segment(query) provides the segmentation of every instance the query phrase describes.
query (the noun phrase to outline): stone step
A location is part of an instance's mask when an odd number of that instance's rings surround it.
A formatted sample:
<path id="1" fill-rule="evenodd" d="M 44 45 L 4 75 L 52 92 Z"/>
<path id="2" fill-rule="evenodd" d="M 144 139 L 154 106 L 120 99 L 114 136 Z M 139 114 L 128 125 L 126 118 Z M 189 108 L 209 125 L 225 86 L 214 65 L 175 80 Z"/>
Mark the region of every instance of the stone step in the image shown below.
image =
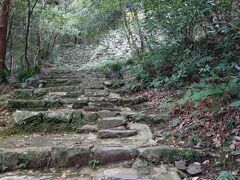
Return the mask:
<path id="1" fill-rule="evenodd" d="M 142 97 L 139 96 L 135 97 L 122 97 L 117 94 L 111 93 L 109 93 L 109 96 L 103 97 L 85 97 L 83 96 L 78 98 L 76 102 L 75 102 L 73 106 L 76 108 L 81 108 L 85 106 L 90 103 L 114 103 L 115 105 L 122 106 L 126 107 L 132 105 L 139 104 L 146 101 L 146 99 Z"/>
<path id="2" fill-rule="evenodd" d="M 98 118 L 101 118 L 112 117 L 112 115 L 117 115 L 121 114 L 119 112 L 107 111 L 106 110 L 97 112 L 84 112 L 86 111 L 75 109 L 77 110 L 69 109 L 57 109 L 59 110 L 39 111 L 29 111 L 25 110 L 21 111 L 17 110 L 13 115 L 13 119 L 16 124 L 21 123 L 19 124 L 24 124 L 26 125 L 31 122 L 38 121 L 43 122 L 43 120 L 50 121 L 51 119 L 54 120 L 58 120 L 58 124 L 60 122 L 70 122 L 73 120 L 82 120 L 85 122 L 93 122 L 97 123 Z"/>
<path id="3" fill-rule="evenodd" d="M 50 122 L 52 121 L 56 123 L 56 124 L 63 123 L 70 123 L 78 121 L 82 121 L 83 118 L 81 110 L 67 110 L 61 109 L 63 110 L 49 111 L 40 111 L 36 112 L 30 111 L 16 111 L 13 115 L 13 119 L 15 124 L 18 125 L 23 126 L 21 125 L 27 126 L 31 126 L 31 124 L 35 124 L 35 126 L 36 126 L 41 123 L 46 122 Z"/>
<path id="4" fill-rule="evenodd" d="M 126 129 L 124 130 L 112 129 L 109 129 L 105 130 L 100 130 L 98 134 L 98 137 L 102 139 L 105 138 L 122 138 L 126 137 L 135 136 L 137 134 L 137 130 Z"/>
<path id="5" fill-rule="evenodd" d="M 94 73 L 96 74 L 92 73 L 93 74 L 89 73 L 91 74 L 85 73 L 67 73 L 63 74 L 48 74 L 47 76 L 43 77 L 44 80 L 55 79 L 73 79 L 78 78 L 93 79 L 103 79 L 103 81 L 106 77 L 106 75 L 104 74 L 98 74 Z"/>
<path id="6" fill-rule="evenodd" d="M 99 120 L 98 124 L 98 128 L 101 129 L 108 129 L 115 128 L 115 127 L 127 125 L 127 122 L 125 118 L 121 116 L 116 116 L 118 117 L 107 117 Z"/>
<path id="7" fill-rule="evenodd" d="M 176 168 L 170 166 L 164 165 L 159 166 L 148 167 L 145 171 L 148 173 L 142 173 L 144 170 L 140 171 L 134 168 L 118 167 L 104 167 L 96 169 L 95 167 L 91 168 L 87 167 L 76 170 L 72 169 L 65 169 L 60 171 L 56 171 L 55 168 L 48 172 L 44 171 L 37 171 L 27 170 L 17 171 L 0 174 L 0 179 L 5 180 L 11 180 L 15 179 L 20 180 L 28 180 L 51 179 L 55 179 L 78 180 L 141 180 L 181 180 L 181 179 L 177 172 Z"/>
<path id="8" fill-rule="evenodd" d="M 189 160 L 190 162 L 199 161 L 206 157 L 206 154 L 201 151 L 192 149 L 184 149 L 175 147 L 163 146 L 153 146 L 154 144 L 151 139 L 152 135 L 150 129 L 144 125 L 140 124 L 131 125 L 131 128 L 136 128 L 139 132 L 136 136 L 124 138 L 104 139 L 97 139 L 97 134 L 45 134 L 17 135 L 6 137 L 1 140 L 0 153 L 0 172 L 14 171 L 20 169 L 45 169 L 54 168 L 85 167 L 92 164 L 100 166 L 109 165 L 119 167 L 119 163 L 123 163 L 128 162 L 129 166 L 138 169 L 149 168 L 149 161 L 156 165 L 162 162 L 172 162 L 176 160 Z"/>
<path id="9" fill-rule="evenodd" d="M 65 92 L 82 91 L 83 93 L 83 86 L 79 85 L 77 86 L 67 86 L 51 87 L 45 88 L 29 89 L 16 89 L 13 94 L 14 98 L 23 98 L 36 97 L 40 97 L 45 95 L 50 92 Z"/>
<path id="10" fill-rule="evenodd" d="M 63 108 L 65 106 L 70 104 L 70 106 L 72 102 L 68 102 L 65 100 L 66 101 L 60 100 L 8 100 L 6 107 L 9 110 L 13 110 L 17 109 L 22 110 L 34 110 L 32 111 L 46 110 L 54 108 Z"/>
<path id="11" fill-rule="evenodd" d="M 75 79 L 51 79 L 47 80 L 44 86 L 45 87 L 50 87 L 63 86 L 67 86 L 78 85 L 82 83 L 83 79 L 81 78 L 75 78 L 77 79 L 73 78 Z"/>

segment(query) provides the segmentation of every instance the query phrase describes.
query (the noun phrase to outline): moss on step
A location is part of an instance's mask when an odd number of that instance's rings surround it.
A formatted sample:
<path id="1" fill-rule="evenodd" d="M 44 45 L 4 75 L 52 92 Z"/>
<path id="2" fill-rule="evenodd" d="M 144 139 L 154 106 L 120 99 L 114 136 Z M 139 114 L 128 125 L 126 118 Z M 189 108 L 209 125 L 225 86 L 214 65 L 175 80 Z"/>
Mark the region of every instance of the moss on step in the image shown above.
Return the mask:
<path id="1" fill-rule="evenodd" d="M 63 132 L 73 132 L 78 128 L 84 125 L 89 124 L 96 123 L 94 122 L 93 122 L 88 119 L 84 119 L 82 115 L 81 111 L 79 112 L 71 112 L 68 114 L 56 114 L 52 115 L 49 113 L 45 112 L 34 116 L 34 115 L 17 123 L 11 127 L 7 129 L 0 131 L 0 137 L 7 136 L 14 134 L 22 134 L 27 133 L 27 134 L 31 133 L 46 132 L 56 133 Z"/>
<path id="2" fill-rule="evenodd" d="M 156 146 L 158 147 L 153 147 L 141 148 L 139 151 L 139 156 L 143 161 L 150 162 L 154 164 L 160 164 L 160 162 L 169 163 L 174 163 L 174 161 L 181 160 L 192 161 L 190 162 L 198 161 L 206 157 L 206 154 L 202 151 L 194 149 L 186 148 L 181 148 L 165 146 Z"/>

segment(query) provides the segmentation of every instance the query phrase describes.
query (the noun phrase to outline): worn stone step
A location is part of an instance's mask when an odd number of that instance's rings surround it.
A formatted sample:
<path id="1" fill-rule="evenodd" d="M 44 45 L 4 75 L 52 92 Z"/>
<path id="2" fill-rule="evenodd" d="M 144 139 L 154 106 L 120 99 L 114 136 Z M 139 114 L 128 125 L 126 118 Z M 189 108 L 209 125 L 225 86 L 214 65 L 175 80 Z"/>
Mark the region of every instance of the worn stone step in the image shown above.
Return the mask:
<path id="1" fill-rule="evenodd" d="M 187 148 L 172 147 L 163 145 L 159 146 L 157 146 L 140 148 L 138 149 L 139 151 L 139 158 L 143 161 L 153 162 L 155 164 L 161 164 L 162 162 L 169 163 L 174 163 L 174 161 L 183 160 L 192 162 L 196 161 L 199 162 L 203 160 L 203 159 L 207 157 L 205 153 L 203 151 L 195 149 Z"/>
<path id="2" fill-rule="evenodd" d="M 64 169 L 60 171 L 53 170 L 48 172 L 44 171 L 35 171 L 29 170 L 17 171 L 0 174 L 0 179 L 5 180 L 24 180 L 29 179 L 33 180 L 46 179 L 55 179 L 78 180 L 115 180 L 141 180 L 139 179 L 146 180 L 181 180 L 178 174 L 176 169 L 170 166 L 163 165 L 157 166 L 145 169 L 150 169 L 146 175 L 136 169 L 132 168 L 120 167 L 104 167 L 96 169 L 87 167 L 76 170 L 72 169 Z"/>
<path id="3" fill-rule="evenodd" d="M 104 103 L 89 103 L 88 106 L 83 107 L 84 112 L 85 111 L 89 111 L 96 112 L 104 110 L 115 111 L 121 111 L 121 108 L 111 103 L 106 103 L 102 102 Z"/>
<path id="4" fill-rule="evenodd" d="M 141 124 L 135 124 L 130 127 L 137 129 L 139 133 L 133 137 L 114 139 L 106 139 L 104 140 L 98 139 L 97 134 L 92 133 L 88 134 L 43 134 L 15 135 L 4 138 L 1 140 L 0 151 L 0 167 L 1 171 L 9 171 L 19 169 L 24 169 L 47 168 L 53 167 L 57 168 L 70 167 L 77 167 L 88 166 L 91 161 L 99 162 L 99 165 L 103 165 L 134 160 L 138 154 L 138 148 L 144 145 L 151 144 L 151 139 L 152 137 L 150 129 L 145 125 Z"/>
<path id="5" fill-rule="evenodd" d="M 121 138 L 126 137 L 133 136 L 137 134 L 137 130 L 125 129 L 121 130 L 123 129 L 109 129 L 105 130 L 100 130 L 98 134 L 99 138 Z"/>
<path id="6" fill-rule="evenodd" d="M 94 133 L 98 132 L 97 126 L 95 125 L 84 125 L 84 126 L 77 128 L 75 132 L 78 133 L 86 134 L 87 133 Z"/>
<path id="7" fill-rule="evenodd" d="M 21 110 L 47 110 L 53 108 L 60 108 L 65 107 L 63 106 L 67 104 L 66 100 L 65 102 L 62 100 L 8 100 L 6 107 L 7 109 L 12 110 L 18 109 Z"/>
<path id="8" fill-rule="evenodd" d="M 84 89 L 84 95 L 87 97 L 107 97 L 109 94 L 109 92 L 105 90 L 101 90 L 89 89 Z"/>
<path id="9" fill-rule="evenodd" d="M 13 171 L 19 169 L 43 169 L 54 168 L 85 167 L 91 165 L 98 166 L 107 165 L 111 165 L 111 167 L 119 167 L 119 163 L 123 163 L 127 162 L 128 166 L 134 168 L 140 172 L 145 168 L 144 172 L 149 169 L 150 162 L 154 165 L 164 162 L 170 163 L 176 160 L 188 160 L 192 162 L 206 158 L 206 154 L 201 151 L 192 149 L 184 149 L 175 147 L 163 146 L 154 146 L 148 141 L 150 140 L 148 134 L 144 130 L 145 126 L 141 126 L 141 129 L 137 129 L 141 132 L 133 138 L 133 137 L 117 139 L 97 139 L 97 135 L 91 133 L 89 134 L 61 134 L 39 135 L 39 134 L 12 136 L 3 139 L 0 148 L 0 172 Z"/>
<path id="10" fill-rule="evenodd" d="M 78 91 L 66 92 L 49 92 L 45 95 L 41 97 L 46 100 L 50 100 L 63 99 L 74 98 L 76 99 L 84 94 L 84 91 L 82 90 Z"/>
<path id="11" fill-rule="evenodd" d="M 77 79 L 73 78 L 75 79 L 51 79 L 47 80 L 44 86 L 45 87 L 50 87 L 63 86 L 67 86 L 78 85 L 82 83 L 82 78 L 75 78 Z"/>
<path id="12" fill-rule="evenodd" d="M 81 108 L 85 106 L 90 103 L 101 103 L 105 102 L 109 103 L 113 103 L 117 105 L 126 107 L 132 105 L 138 104 L 146 101 L 147 100 L 143 97 L 122 97 L 117 94 L 110 93 L 109 96 L 103 97 L 87 97 L 83 96 L 78 98 L 76 102 L 74 103 L 74 107 L 77 108 Z"/>
<path id="13" fill-rule="evenodd" d="M 16 89 L 13 94 L 14 98 L 22 98 L 37 97 L 41 97 L 45 95 L 50 92 L 70 92 L 79 91 L 83 92 L 83 86 L 77 85 L 79 86 L 65 86 L 53 87 L 45 88 L 29 89 Z"/>
<path id="14" fill-rule="evenodd" d="M 6 107 L 9 110 L 13 110 L 17 109 L 19 110 L 44 111 L 51 109 L 62 108 L 71 108 L 73 103 L 75 102 L 75 99 L 67 98 L 69 99 L 65 99 L 47 100 L 24 100 L 20 99 L 12 100 L 8 100 Z"/>
<path id="15" fill-rule="evenodd" d="M 23 125 L 28 126 L 32 124 L 38 125 L 38 123 L 49 122 L 53 121 L 54 122 L 57 124 L 60 123 L 70 123 L 74 121 L 80 121 L 83 119 L 82 112 L 81 110 L 67 110 L 61 109 L 63 110 L 49 111 L 40 111 L 36 112 L 30 111 L 21 111 L 17 110 L 13 115 L 13 119 L 15 124 L 18 125 Z"/>
<path id="16" fill-rule="evenodd" d="M 117 117 L 107 117 L 99 120 L 98 124 L 98 128 L 101 129 L 109 129 L 114 128 L 120 126 L 127 125 L 127 122 L 125 118 L 121 116 Z"/>

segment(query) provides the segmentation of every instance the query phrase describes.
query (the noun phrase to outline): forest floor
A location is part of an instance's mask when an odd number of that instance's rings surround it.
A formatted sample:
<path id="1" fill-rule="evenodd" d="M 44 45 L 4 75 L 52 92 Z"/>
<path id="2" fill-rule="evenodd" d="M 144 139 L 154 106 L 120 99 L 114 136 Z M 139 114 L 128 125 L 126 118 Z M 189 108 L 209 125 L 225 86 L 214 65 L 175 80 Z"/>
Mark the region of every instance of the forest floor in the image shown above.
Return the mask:
<path id="1" fill-rule="evenodd" d="M 239 108 L 221 107 L 219 112 L 215 115 L 211 109 L 215 107 L 214 100 L 210 98 L 202 102 L 198 109 L 193 108 L 193 103 L 183 109 L 174 102 L 183 94 L 177 91 L 163 90 L 140 90 L 132 92 L 125 89 L 127 79 L 109 77 L 108 73 L 100 71 L 72 69 L 68 67 L 75 66 L 71 64 L 65 67 L 53 66 L 45 71 L 36 87 L 20 88 L 20 84 L 4 86 L 5 91 L 1 92 L 0 105 L 0 138 L 1 142 L 0 149 L 0 171 L 5 173 L 0 174 L 0 178 L 5 179 L 116 179 L 174 179 L 215 179 L 220 174 L 227 179 L 232 176 L 239 177 L 240 155 L 240 139 L 239 135 L 240 113 Z M 166 103 L 170 106 L 166 109 Z"/>

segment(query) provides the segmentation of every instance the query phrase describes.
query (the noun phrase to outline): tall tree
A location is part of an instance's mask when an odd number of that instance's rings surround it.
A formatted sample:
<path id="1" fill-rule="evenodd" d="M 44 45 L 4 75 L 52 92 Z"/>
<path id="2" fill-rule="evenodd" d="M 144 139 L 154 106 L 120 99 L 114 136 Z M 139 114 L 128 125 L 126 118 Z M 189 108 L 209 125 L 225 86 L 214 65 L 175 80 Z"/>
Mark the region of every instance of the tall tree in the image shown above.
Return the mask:
<path id="1" fill-rule="evenodd" d="M 9 12 L 10 0 L 3 0 L 2 4 L 2 8 L 0 16 L 0 71 L 3 71 L 4 69 L 4 65 L 6 50 L 7 42 L 7 38 L 8 20 Z"/>
<path id="2" fill-rule="evenodd" d="M 27 20 L 27 26 L 25 40 L 25 61 L 27 65 L 28 68 L 30 68 L 30 63 L 28 59 L 28 46 L 29 34 L 31 23 L 31 17 L 33 13 L 34 9 L 36 6 L 38 2 L 38 0 L 35 1 L 32 7 L 31 6 L 31 0 L 27 0 L 28 11 Z"/>

